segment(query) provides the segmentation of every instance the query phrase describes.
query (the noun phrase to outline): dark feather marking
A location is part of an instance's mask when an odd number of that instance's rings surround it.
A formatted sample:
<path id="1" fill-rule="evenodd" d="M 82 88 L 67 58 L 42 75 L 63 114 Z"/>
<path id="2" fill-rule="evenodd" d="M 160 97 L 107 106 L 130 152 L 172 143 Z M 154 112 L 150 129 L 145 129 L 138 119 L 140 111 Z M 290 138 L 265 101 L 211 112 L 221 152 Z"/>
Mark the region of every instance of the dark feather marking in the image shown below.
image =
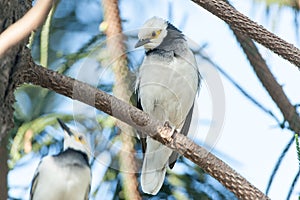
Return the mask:
<path id="1" fill-rule="evenodd" d="M 183 126 L 181 130 L 180 129 L 180 133 L 186 136 L 188 133 L 190 126 L 193 113 L 194 104 L 193 104 L 187 116 Z M 178 157 L 179 157 L 179 153 L 175 152 L 172 152 L 172 153 L 169 159 L 169 166 L 171 170 L 174 166 L 176 162 Z"/>
<path id="2" fill-rule="evenodd" d="M 30 195 L 30 200 L 34 199 L 33 198 L 36 187 L 37 186 L 39 173 L 37 172 L 34 176 L 34 177 L 31 184 Z M 41 161 L 38 166 L 39 167 L 41 163 Z"/>
<path id="3" fill-rule="evenodd" d="M 73 164 L 79 167 L 82 167 L 87 165 L 90 169 L 90 166 L 88 161 L 88 157 L 85 152 L 84 154 L 83 152 L 68 148 L 68 149 L 58 154 L 53 156 L 54 160 L 55 161 L 59 164 L 62 165 L 69 164 L 69 163 L 65 161 L 70 160 L 71 160 L 72 164 Z M 36 172 L 36 174 L 35 174 L 31 184 L 30 195 L 30 200 L 32 200 L 34 196 L 35 191 L 38 183 L 39 172 Z M 88 200 L 89 195 L 90 191 L 90 185 L 89 185 L 86 192 L 84 200 Z M 76 153 L 76 157 L 79 162 L 77 163 L 75 162 L 74 164 L 74 159 L 68 159 L 68 157 L 74 157 L 75 155 Z M 39 170 L 39 166 L 40 166 L 43 160 L 41 160 L 37 168 L 37 171 Z"/>
<path id="4" fill-rule="evenodd" d="M 165 57 L 170 57 L 172 58 L 178 49 L 178 46 L 181 46 L 182 43 L 186 41 L 184 36 L 180 30 L 179 30 L 174 26 L 168 22 L 167 30 L 167 34 L 160 45 L 153 49 L 146 51 L 146 55 L 148 56 L 152 54 L 158 54 Z"/>
<path id="5" fill-rule="evenodd" d="M 66 165 L 71 164 L 66 161 L 71 161 L 72 163 L 72 164 L 80 166 L 87 166 L 90 168 L 89 162 L 87 154 L 81 151 L 75 150 L 71 148 L 69 148 L 64 151 L 58 154 L 53 156 L 54 160 L 60 165 Z M 76 160 L 73 159 L 75 156 Z"/>
<path id="6" fill-rule="evenodd" d="M 139 109 L 143 111 L 142 104 L 141 106 L 141 101 L 139 97 L 139 85 L 132 95 L 130 99 L 133 105 Z M 142 152 L 145 153 L 146 151 L 147 144 L 146 143 L 146 138 L 147 136 L 140 131 L 137 131 L 138 136 L 139 135 L 142 147 Z"/>
<path id="7" fill-rule="evenodd" d="M 182 31 L 181 31 L 174 26 L 174 25 L 169 22 L 167 22 L 167 26 L 168 24 L 167 29 L 172 30 L 174 30 L 180 33 L 182 33 Z"/>

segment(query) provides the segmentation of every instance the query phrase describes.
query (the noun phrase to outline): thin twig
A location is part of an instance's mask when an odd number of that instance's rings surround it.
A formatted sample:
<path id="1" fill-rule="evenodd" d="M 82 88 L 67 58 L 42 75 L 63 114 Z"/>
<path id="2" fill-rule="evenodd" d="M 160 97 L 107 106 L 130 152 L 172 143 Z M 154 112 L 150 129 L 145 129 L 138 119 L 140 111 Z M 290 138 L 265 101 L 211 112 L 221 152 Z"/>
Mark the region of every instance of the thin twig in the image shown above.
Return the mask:
<path id="1" fill-rule="evenodd" d="M 289 123 L 289 128 L 296 132 L 300 132 L 300 118 L 297 112 L 295 107 L 291 104 L 288 98 L 284 92 L 282 88 L 278 83 L 268 67 L 265 61 L 260 54 L 256 46 L 252 40 L 246 35 L 242 34 L 238 31 L 230 23 L 230 27 L 233 31 L 243 50 L 247 57 L 257 76 L 267 91 L 280 110 L 283 115 L 285 120 Z"/>
<path id="2" fill-rule="evenodd" d="M 248 99 L 255 105 L 267 114 L 271 116 L 280 126 L 281 124 L 281 123 L 279 119 L 275 116 L 271 110 L 266 108 L 259 102 L 253 97 L 244 89 L 223 69 L 209 58 L 209 57 L 202 55 L 204 54 L 199 54 L 200 57 L 207 61 L 221 73 L 231 84 L 235 87 Z"/>
<path id="3" fill-rule="evenodd" d="M 298 171 L 294 178 L 289 191 L 286 199 L 289 200 L 295 188 L 297 182 L 300 176 L 300 170 L 298 170 Z"/>
<path id="4" fill-rule="evenodd" d="M 279 167 L 281 164 L 287 152 L 290 148 L 293 143 L 294 139 L 294 137 L 291 138 L 291 139 L 285 147 L 282 152 L 276 163 L 269 180 L 267 185 L 266 194 L 268 195 L 270 189 L 273 182 L 275 176 L 278 171 Z"/>

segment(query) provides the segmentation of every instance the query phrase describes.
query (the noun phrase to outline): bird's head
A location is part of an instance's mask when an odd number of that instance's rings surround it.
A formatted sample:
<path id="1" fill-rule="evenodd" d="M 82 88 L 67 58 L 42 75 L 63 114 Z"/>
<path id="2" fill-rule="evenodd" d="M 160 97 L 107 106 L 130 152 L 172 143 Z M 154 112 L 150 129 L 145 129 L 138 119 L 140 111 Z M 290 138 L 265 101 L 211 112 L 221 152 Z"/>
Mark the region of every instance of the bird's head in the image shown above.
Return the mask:
<path id="1" fill-rule="evenodd" d="M 73 131 L 64 123 L 59 119 L 57 119 L 60 125 L 64 131 L 64 150 L 67 150 L 68 148 L 76 150 L 86 154 L 88 157 L 89 160 L 91 155 L 91 150 L 89 144 L 85 135 L 81 133 Z"/>
<path id="2" fill-rule="evenodd" d="M 153 17 L 148 20 L 145 23 L 139 31 L 138 36 L 139 40 L 135 46 L 136 47 L 145 46 L 143 47 L 147 50 L 151 50 L 157 47 L 162 43 L 163 39 L 167 36 L 167 32 L 168 22 L 160 18 L 156 17 Z"/>

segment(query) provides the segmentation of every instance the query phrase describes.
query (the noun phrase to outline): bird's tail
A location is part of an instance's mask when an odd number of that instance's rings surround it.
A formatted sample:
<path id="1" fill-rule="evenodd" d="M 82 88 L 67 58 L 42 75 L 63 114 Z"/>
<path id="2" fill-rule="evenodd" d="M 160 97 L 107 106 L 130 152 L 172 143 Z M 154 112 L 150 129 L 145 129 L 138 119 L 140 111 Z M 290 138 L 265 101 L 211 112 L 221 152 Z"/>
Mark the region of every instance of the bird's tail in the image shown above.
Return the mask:
<path id="1" fill-rule="evenodd" d="M 143 165 L 141 175 L 141 184 L 143 192 L 154 195 L 157 194 L 160 189 L 161 188 L 165 178 L 166 168 L 168 165 L 168 161 L 170 156 L 172 152 L 172 150 L 168 148 L 156 141 L 150 138 L 147 138 L 147 146 L 146 153 L 144 157 Z"/>

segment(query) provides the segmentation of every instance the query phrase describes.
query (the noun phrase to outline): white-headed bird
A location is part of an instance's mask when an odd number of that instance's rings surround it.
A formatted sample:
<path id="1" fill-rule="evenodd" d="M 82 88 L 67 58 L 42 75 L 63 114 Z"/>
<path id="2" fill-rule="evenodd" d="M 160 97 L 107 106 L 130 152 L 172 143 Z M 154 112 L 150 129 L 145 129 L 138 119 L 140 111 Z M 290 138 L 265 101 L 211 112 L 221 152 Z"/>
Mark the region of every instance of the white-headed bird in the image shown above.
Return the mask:
<path id="1" fill-rule="evenodd" d="M 89 162 L 90 152 L 90 148 L 85 136 L 83 134 L 71 131 L 59 118 L 58 121 L 64 131 L 64 144 L 63 151 L 56 155 L 44 157 L 39 164 L 32 182 L 30 197 L 31 200 L 64 200 L 68 199 L 77 200 L 87 200 L 89 195 L 91 179 L 91 172 Z"/>
<path id="2" fill-rule="evenodd" d="M 193 52 L 189 48 L 184 35 L 170 23 L 158 17 L 153 17 L 145 22 L 145 23 L 139 31 L 138 36 L 139 40 L 135 47 L 144 46 L 146 55 L 140 68 L 136 84 L 137 101 L 138 107 L 146 112 L 151 116 L 162 122 L 168 122 L 175 129 L 179 130 L 182 134 L 187 135 L 190 125 L 193 112 L 194 102 L 197 92 L 200 86 L 200 75 Z M 141 133 L 140 134 L 144 157 L 141 175 L 141 185 L 144 192 L 154 195 L 158 193 L 164 181 L 167 167 L 173 168 L 177 158 L 178 154 L 160 143 Z"/>

